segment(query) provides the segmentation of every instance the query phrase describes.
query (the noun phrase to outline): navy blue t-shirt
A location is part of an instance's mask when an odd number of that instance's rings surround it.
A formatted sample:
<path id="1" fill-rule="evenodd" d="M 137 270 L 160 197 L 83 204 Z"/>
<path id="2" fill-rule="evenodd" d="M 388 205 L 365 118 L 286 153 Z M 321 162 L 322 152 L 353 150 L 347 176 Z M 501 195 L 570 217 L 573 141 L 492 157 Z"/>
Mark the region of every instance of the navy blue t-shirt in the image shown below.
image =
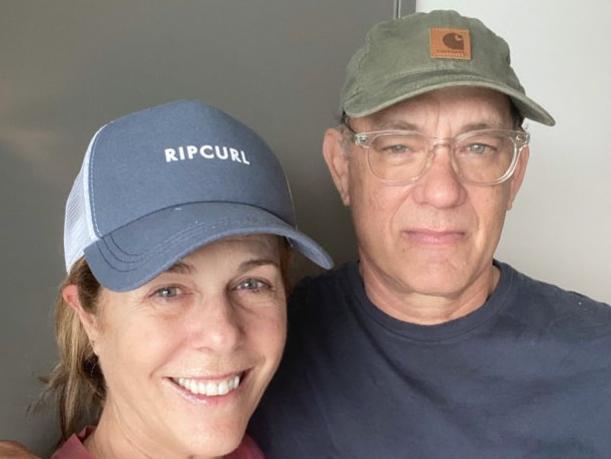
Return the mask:
<path id="1" fill-rule="evenodd" d="M 499 262 L 500 283 L 482 307 L 464 317 L 439 325 L 425 326 L 402 322 L 385 314 L 368 300 L 355 262 L 318 277 L 301 282 L 290 301 L 289 339 L 283 362 L 252 421 L 249 430 L 270 459 L 377 458 L 611 458 L 611 306 L 532 279 Z"/>

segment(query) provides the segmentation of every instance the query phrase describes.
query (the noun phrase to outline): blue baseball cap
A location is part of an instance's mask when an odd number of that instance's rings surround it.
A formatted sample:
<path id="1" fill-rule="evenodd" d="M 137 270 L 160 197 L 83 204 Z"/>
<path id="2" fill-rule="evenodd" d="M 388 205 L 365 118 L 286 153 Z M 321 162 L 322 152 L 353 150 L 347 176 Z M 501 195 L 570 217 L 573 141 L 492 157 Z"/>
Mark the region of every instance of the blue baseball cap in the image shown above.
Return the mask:
<path id="1" fill-rule="evenodd" d="M 199 247 L 226 237 L 262 233 L 284 236 L 292 247 L 323 268 L 331 268 L 334 263 L 326 251 L 309 237 L 297 230 L 294 207 L 288 183 L 279 161 L 266 144 L 255 132 L 219 109 L 197 101 L 181 100 L 130 114 L 104 125 L 92 138 L 67 201 L 64 234 L 65 263 L 68 272 L 77 260 L 84 256 L 97 280 L 106 288 L 117 291 L 132 290 L 147 282 Z"/>

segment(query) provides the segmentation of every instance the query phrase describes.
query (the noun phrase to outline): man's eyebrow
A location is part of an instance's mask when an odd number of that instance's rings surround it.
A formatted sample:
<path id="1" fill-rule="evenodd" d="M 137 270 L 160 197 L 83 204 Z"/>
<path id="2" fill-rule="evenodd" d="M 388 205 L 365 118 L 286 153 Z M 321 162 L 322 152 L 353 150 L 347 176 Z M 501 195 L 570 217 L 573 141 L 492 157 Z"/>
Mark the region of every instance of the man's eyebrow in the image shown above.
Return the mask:
<path id="1" fill-rule="evenodd" d="M 188 274 L 192 274 L 195 270 L 195 268 L 191 265 L 182 261 L 178 261 L 165 271 L 165 272 L 169 273 Z"/>
<path id="2" fill-rule="evenodd" d="M 487 129 L 503 129 L 504 127 L 503 123 L 499 121 L 500 122 L 486 122 L 470 123 L 466 125 L 461 128 L 459 133 L 470 132 L 468 131 Z"/>
<path id="3" fill-rule="evenodd" d="M 390 120 L 386 120 L 374 121 L 373 125 L 374 129 L 371 130 L 398 130 L 419 131 L 418 125 L 401 120 Z"/>
<path id="4" fill-rule="evenodd" d="M 381 120 L 377 122 L 374 121 L 372 130 L 399 130 L 420 131 L 420 127 L 415 124 L 401 120 L 394 120 Z M 459 133 L 462 133 L 475 130 L 490 129 L 502 129 L 507 127 L 502 122 L 498 121 L 492 122 L 476 122 L 467 124 L 461 127 Z"/>

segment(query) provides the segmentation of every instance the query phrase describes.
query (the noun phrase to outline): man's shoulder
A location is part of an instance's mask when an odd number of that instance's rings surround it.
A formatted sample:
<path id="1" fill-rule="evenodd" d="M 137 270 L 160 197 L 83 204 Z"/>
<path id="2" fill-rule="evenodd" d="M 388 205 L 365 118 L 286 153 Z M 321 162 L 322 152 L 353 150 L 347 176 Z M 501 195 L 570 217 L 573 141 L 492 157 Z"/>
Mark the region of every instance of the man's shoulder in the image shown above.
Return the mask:
<path id="1" fill-rule="evenodd" d="M 519 287 L 513 300 L 522 311 L 528 310 L 528 317 L 546 327 L 549 332 L 563 334 L 568 337 L 581 338 L 595 338 L 599 336 L 611 336 L 611 305 L 595 300 L 578 292 L 567 290 L 559 286 L 532 278 L 516 271 L 516 279 Z"/>
<path id="2" fill-rule="evenodd" d="M 300 280 L 292 291 L 289 301 L 290 308 L 299 308 L 308 305 L 308 307 L 315 307 L 328 299 L 334 298 L 346 292 L 346 290 L 352 291 L 351 287 L 354 282 L 354 274 L 357 269 L 355 262 L 348 262 L 335 269 L 330 270 L 316 276 L 309 276 Z"/>

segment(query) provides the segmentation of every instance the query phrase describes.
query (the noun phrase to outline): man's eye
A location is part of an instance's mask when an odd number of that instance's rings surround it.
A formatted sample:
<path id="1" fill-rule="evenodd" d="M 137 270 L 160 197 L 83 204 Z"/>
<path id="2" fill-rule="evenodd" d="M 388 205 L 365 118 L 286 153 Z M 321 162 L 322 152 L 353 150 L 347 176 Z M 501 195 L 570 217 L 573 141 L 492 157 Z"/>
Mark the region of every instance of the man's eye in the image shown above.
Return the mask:
<path id="1" fill-rule="evenodd" d="M 173 286 L 169 286 L 167 287 L 163 287 L 159 289 L 154 292 L 154 296 L 165 299 L 171 299 L 177 297 L 181 294 L 181 289 L 178 287 Z"/>
<path id="2" fill-rule="evenodd" d="M 382 150 L 383 152 L 393 154 L 397 154 L 408 153 L 412 151 L 412 150 L 408 145 L 402 144 L 393 144 L 395 145 L 391 145 L 385 146 Z"/>
<path id="3" fill-rule="evenodd" d="M 492 153 L 493 149 L 489 146 L 484 144 L 479 143 L 475 143 L 467 146 L 466 151 L 467 149 L 467 153 L 473 154 L 480 155 L 487 153 Z"/>
<path id="4" fill-rule="evenodd" d="M 243 281 L 238 284 L 236 288 L 238 290 L 249 290 L 257 292 L 261 290 L 270 288 L 270 284 L 257 279 L 251 278 Z"/>

